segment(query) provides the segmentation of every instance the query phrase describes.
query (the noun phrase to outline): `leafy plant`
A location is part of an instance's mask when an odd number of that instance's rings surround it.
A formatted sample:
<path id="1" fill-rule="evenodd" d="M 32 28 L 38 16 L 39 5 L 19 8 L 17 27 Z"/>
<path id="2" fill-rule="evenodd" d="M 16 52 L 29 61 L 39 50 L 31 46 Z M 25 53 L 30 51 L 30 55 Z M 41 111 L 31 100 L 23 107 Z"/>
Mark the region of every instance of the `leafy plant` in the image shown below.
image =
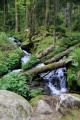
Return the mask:
<path id="1" fill-rule="evenodd" d="M 20 62 L 20 58 L 19 55 L 15 54 L 14 54 L 10 56 L 7 61 L 7 65 L 10 70 L 14 69 L 19 66 Z"/>
<path id="2" fill-rule="evenodd" d="M 2 79 L 0 81 L 0 89 L 7 90 L 11 91 L 23 96 L 26 96 L 26 94 L 29 90 L 29 87 L 26 83 L 26 77 L 22 76 L 20 76 L 22 75 L 17 73 L 13 74 L 15 73 L 11 73 L 7 75 Z"/>
<path id="3" fill-rule="evenodd" d="M 5 74 L 8 70 L 8 66 L 7 68 L 6 63 L 0 63 L 0 75 L 1 75 Z"/>
<path id="4" fill-rule="evenodd" d="M 43 89 L 44 88 L 39 88 L 35 90 L 31 90 L 29 94 L 30 97 L 35 97 L 39 95 L 43 95 L 44 94 Z"/>

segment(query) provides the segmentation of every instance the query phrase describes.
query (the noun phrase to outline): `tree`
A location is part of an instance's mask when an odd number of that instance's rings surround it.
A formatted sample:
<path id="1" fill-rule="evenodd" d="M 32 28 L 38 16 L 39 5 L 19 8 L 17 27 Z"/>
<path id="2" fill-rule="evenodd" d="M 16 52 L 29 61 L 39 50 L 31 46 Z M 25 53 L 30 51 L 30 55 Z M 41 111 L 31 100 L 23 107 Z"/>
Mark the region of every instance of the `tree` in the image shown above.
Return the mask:
<path id="1" fill-rule="evenodd" d="M 15 32 L 18 32 L 18 11 L 17 4 L 17 0 L 15 0 Z"/>
<path id="2" fill-rule="evenodd" d="M 54 0 L 54 33 L 53 31 L 54 39 L 54 49 L 55 47 L 55 43 L 56 39 L 55 32 L 55 27 L 56 15 L 56 0 Z"/>
<path id="3" fill-rule="evenodd" d="M 51 1 L 47 0 L 46 1 L 46 9 L 45 22 L 45 26 L 47 31 L 49 31 L 49 2 Z"/>

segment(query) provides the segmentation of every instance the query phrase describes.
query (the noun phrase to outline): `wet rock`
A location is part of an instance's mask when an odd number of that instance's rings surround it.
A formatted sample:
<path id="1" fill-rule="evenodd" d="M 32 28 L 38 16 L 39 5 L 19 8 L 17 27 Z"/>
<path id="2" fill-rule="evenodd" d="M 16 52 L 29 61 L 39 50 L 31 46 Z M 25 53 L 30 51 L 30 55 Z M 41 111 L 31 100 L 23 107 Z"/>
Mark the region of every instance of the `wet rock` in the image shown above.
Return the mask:
<path id="1" fill-rule="evenodd" d="M 36 112 L 40 114 L 46 114 L 44 115 L 48 114 L 51 114 L 53 112 L 49 105 L 43 100 L 39 100 L 36 104 L 37 107 Z"/>
<path id="2" fill-rule="evenodd" d="M 33 110 L 31 106 L 26 99 L 25 99 L 19 95 L 18 95 L 15 93 L 8 91 L 4 90 L 0 90 L 0 120 L 29 120 L 30 118 L 31 113 L 32 115 Z"/>

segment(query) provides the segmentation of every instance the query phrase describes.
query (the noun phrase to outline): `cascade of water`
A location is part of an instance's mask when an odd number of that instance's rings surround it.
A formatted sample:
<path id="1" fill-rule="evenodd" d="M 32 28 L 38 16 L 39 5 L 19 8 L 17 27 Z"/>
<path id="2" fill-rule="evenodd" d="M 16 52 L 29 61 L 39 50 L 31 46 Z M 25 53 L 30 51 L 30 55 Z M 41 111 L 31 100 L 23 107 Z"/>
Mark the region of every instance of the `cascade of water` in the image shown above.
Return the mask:
<path id="1" fill-rule="evenodd" d="M 41 73 L 40 76 L 43 77 L 44 81 L 45 81 L 47 86 L 49 87 L 51 91 L 51 95 L 65 93 L 63 92 L 67 92 L 66 85 L 66 76 L 65 75 L 66 71 L 66 67 L 62 67 L 64 68 L 60 68 L 56 70 L 52 70 L 52 71 L 48 73 L 49 72 L 45 73 Z M 64 58 L 60 59 L 60 61 L 64 59 L 66 57 L 62 57 Z"/>
<path id="2" fill-rule="evenodd" d="M 23 50 L 23 51 L 25 54 L 21 59 L 21 64 L 23 65 L 24 64 L 30 59 L 30 55 L 27 51 Z M 21 49 L 22 50 L 20 46 L 19 49 Z"/>
<path id="3" fill-rule="evenodd" d="M 21 49 L 21 46 L 18 48 L 23 51 L 25 54 L 21 59 L 21 63 L 22 65 L 26 63 L 30 58 L 30 54 L 26 51 Z M 20 41 L 15 39 L 16 38 L 10 37 L 8 38 L 11 40 L 16 44 L 16 43 L 21 44 L 21 42 Z M 11 71 L 14 73 L 22 71 L 20 70 L 22 69 L 19 69 Z"/>

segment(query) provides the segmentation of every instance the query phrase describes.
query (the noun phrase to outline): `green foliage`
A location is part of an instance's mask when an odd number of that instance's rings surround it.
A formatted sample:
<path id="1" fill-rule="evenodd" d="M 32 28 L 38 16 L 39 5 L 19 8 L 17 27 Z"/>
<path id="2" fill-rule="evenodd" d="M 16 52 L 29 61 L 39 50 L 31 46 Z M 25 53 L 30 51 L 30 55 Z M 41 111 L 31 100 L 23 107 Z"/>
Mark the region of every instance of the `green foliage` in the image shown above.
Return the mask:
<path id="1" fill-rule="evenodd" d="M 17 73 L 13 74 L 15 73 L 11 73 L 7 75 L 2 79 L 0 79 L 0 89 L 4 90 L 8 90 L 16 93 L 23 96 L 26 96 L 26 92 L 30 91 L 29 90 L 29 88 L 26 83 L 26 78 L 25 77 L 20 75 L 20 74 Z"/>
<path id="2" fill-rule="evenodd" d="M 77 49 L 73 50 L 73 53 L 72 51 L 70 55 L 74 57 L 73 58 L 74 64 L 72 65 L 77 65 L 78 66 L 80 62 L 80 48 L 75 48 Z"/>
<path id="3" fill-rule="evenodd" d="M 71 90 L 75 90 L 75 91 L 79 90 L 80 84 L 80 79 L 78 75 L 78 73 L 80 70 L 79 63 L 80 65 L 80 48 L 76 48 L 69 54 L 74 57 L 72 59 L 72 64 L 71 68 L 68 69 L 67 74 L 67 75 L 68 89 Z"/>
<path id="4" fill-rule="evenodd" d="M 79 14 L 76 18 L 76 20 L 74 17 L 75 21 L 73 23 L 73 27 L 72 25 L 73 31 L 77 31 L 80 32 L 80 16 Z"/>
<path id="5" fill-rule="evenodd" d="M 7 68 L 6 63 L 2 63 L 4 62 L 0 63 L 0 76 L 6 73 L 7 71 L 8 73 L 8 66 Z"/>
<path id="6" fill-rule="evenodd" d="M 7 60 L 7 65 L 10 70 L 14 69 L 19 66 L 20 62 L 20 58 L 19 55 L 15 54 L 11 55 Z"/>
<path id="7" fill-rule="evenodd" d="M 74 45 L 78 43 L 80 40 L 80 36 L 72 36 L 68 37 L 61 39 L 58 43 L 59 46 L 62 47 L 64 46 L 65 48 L 69 48 L 69 47 Z"/>
<path id="8" fill-rule="evenodd" d="M 44 88 L 39 88 L 35 90 L 31 90 L 29 94 L 30 97 L 35 97 L 39 95 L 43 95 L 44 94 L 43 89 Z"/>
<path id="9" fill-rule="evenodd" d="M 77 77 L 76 72 L 74 68 L 70 69 L 72 68 L 68 69 L 67 73 L 67 77 L 68 89 L 71 90 L 77 90 L 77 86 L 79 85 L 77 85 L 78 75 Z"/>
<path id="10" fill-rule="evenodd" d="M 25 70 L 30 69 L 28 68 L 34 67 L 32 66 L 36 64 L 40 61 L 37 59 L 36 58 L 36 57 L 32 55 L 33 56 L 31 56 L 29 61 L 22 65 L 22 69 Z"/>

